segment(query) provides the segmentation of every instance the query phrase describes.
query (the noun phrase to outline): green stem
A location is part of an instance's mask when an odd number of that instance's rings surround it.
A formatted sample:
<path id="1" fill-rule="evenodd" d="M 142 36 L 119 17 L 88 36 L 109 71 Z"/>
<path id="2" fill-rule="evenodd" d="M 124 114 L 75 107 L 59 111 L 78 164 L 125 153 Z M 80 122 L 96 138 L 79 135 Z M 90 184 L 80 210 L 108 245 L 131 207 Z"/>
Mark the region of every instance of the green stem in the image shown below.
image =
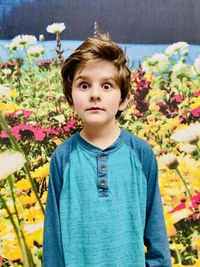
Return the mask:
<path id="1" fill-rule="evenodd" d="M 20 230 L 19 232 L 20 227 L 16 224 L 13 218 L 13 216 L 11 212 L 6 203 L 6 202 L 2 196 L 0 192 L 0 199 L 2 203 L 4 208 L 5 208 L 8 214 L 9 218 L 11 222 L 17 237 L 18 242 L 22 252 L 23 261 L 24 267 L 32 267 L 29 264 L 27 255 L 24 244 L 22 240 L 22 238 L 20 234 Z"/>
<path id="2" fill-rule="evenodd" d="M 197 148 L 199 155 L 200 153 L 200 148 L 197 142 L 195 144 Z"/>
<path id="3" fill-rule="evenodd" d="M 5 131 L 6 131 L 8 135 L 12 145 L 15 150 L 20 152 L 25 155 L 26 161 L 26 162 L 24 166 L 25 173 L 26 173 L 30 182 L 32 186 L 32 189 L 39 204 L 43 214 L 44 214 L 44 208 L 38 195 L 37 189 L 35 184 L 31 176 L 29 166 L 29 161 L 27 155 L 24 153 L 22 148 L 21 147 L 17 142 L 13 136 L 11 131 L 7 123 L 0 112 L 0 124 Z"/>
<path id="4" fill-rule="evenodd" d="M 182 264 L 181 254 L 179 250 L 177 249 L 175 249 L 176 254 L 177 255 L 178 263 L 178 264 Z"/>
<path id="5" fill-rule="evenodd" d="M 177 166 L 175 169 L 175 170 L 181 179 L 184 185 L 189 196 L 190 198 L 192 196 L 185 181 L 185 180 L 181 174 Z"/>
<path id="6" fill-rule="evenodd" d="M 20 226 L 21 226 L 21 222 L 19 216 L 18 210 L 17 209 L 15 196 L 13 190 L 13 183 L 11 175 L 10 177 L 9 175 L 8 180 L 10 188 L 11 196 L 13 201 L 15 212 L 17 219 L 19 227 L 19 232 L 22 239 L 22 241 L 23 247 L 25 251 L 23 252 L 27 255 L 25 257 L 27 258 L 29 263 L 31 264 L 29 265 L 34 267 L 34 263 L 33 260 L 32 255 L 26 243 L 24 235 L 22 230 Z"/>

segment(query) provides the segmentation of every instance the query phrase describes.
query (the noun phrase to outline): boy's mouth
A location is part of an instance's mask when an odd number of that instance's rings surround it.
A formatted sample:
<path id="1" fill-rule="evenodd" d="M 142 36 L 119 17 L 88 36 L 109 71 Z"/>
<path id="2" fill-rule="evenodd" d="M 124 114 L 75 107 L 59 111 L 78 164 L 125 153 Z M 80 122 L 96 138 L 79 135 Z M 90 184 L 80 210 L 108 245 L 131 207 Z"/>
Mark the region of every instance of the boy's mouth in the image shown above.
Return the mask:
<path id="1" fill-rule="evenodd" d="M 98 107 L 90 107 L 92 108 L 87 109 L 87 111 L 92 110 L 104 110 Z"/>

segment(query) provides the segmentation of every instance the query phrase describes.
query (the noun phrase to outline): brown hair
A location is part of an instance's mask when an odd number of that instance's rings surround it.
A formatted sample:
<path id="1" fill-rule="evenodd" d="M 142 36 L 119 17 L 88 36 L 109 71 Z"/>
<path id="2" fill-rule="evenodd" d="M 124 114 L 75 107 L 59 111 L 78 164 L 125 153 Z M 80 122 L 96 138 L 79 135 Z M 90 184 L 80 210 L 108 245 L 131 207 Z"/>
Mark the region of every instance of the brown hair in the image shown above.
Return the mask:
<path id="1" fill-rule="evenodd" d="M 105 35 L 99 35 L 101 36 L 87 38 L 65 61 L 61 71 L 62 76 L 63 80 L 63 91 L 69 105 L 73 106 L 72 91 L 72 84 L 74 77 L 75 72 L 77 68 L 80 64 L 85 64 L 92 61 L 99 60 L 105 60 L 109 61 L 113 63 L 117 70 L 117 74 L 116 81 L 120 89 L 121 93 L 121 103 L 125 100 L 128 94 L 130 86 L 131 77 L 131 73 L 127 65 L 127 60 L 125 55 L 122 49 L 107 36 Z M 122 111 L 118 111 L 115 118 L 119 117 Z"/>

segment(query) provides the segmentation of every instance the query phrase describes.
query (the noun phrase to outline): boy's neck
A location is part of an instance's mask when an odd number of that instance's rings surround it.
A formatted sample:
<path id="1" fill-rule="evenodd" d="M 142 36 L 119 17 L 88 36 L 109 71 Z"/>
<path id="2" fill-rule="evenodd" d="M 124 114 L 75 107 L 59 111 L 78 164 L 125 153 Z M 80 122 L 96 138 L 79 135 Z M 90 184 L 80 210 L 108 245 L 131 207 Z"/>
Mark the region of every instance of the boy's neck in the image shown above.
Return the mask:
<path id="1" fill-rule="evenodd" d="M 115 123 L 116 124 L 105 127 L 97 127 L 86 125 L 83 128 L 80 132 L 81 137 L 87 141 L 95 146 L 100 147 L 98 148 L 104 149 L 108 147 L 112 144 L 113 144 L 115 140 L 119 137 L 121 131 L 119 126 Z"/>

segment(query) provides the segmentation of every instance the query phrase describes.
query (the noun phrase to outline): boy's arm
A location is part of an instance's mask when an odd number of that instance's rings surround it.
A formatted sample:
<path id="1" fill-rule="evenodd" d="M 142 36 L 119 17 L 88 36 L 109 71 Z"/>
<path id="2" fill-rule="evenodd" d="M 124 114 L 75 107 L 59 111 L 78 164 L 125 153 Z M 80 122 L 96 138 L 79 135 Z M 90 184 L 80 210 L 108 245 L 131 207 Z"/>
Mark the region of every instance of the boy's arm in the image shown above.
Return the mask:
<path id="1" fill-rule="evenodd" d="M 149 162 L 149 168 L 145 170 L 147 177 L 147 203 L 146 222 L 144 236 L 144 243 L 147 248 L 147 252 L 145 255 L 146 267 L 172 267 L 168 239 L 164 217 L 162 204 L 158 182 L 158 172 L 157 161 L 152 151 L 151 150 L 151 154 L 145 153 L 144 158 L 145 156 L 144 162 Z"/>
<path id="2" fill-rule="evenodd" d="M 44 225 L 43 251 L 43 267 L 54 267 L 56 266 L 61 267 L 65 266 L 64 262 L 64 258 L 62 245 L 61 234 L 59 214 L 59 199 L 62 186 L 62 176 L 59 171 L 58 162 L 55 152 L 51 158 L 50 165 L 50 175 L 48 188 L 48 192 L 46 206 Z"/>

